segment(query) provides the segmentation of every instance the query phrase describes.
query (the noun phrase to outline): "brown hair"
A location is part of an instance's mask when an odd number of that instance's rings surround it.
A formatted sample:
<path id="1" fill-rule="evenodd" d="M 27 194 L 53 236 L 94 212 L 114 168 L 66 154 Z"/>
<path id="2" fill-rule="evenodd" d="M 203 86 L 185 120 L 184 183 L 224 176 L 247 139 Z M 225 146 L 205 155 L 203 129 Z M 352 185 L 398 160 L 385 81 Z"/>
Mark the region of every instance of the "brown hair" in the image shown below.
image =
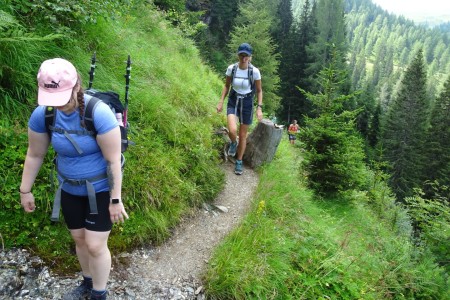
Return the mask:
<path id="1" fill-rule="evenodd" d="M 84 120 L 85 109 L 84 96 L 84 90 L 82 87 L 82 81 L 80 75 L 78 74 L 77 84 L 74 86 L 78 86 L 79 87 L 76 97 L 77 95 L 77 100 L 79 109 L 80 121 L 82 127 L 85 128 L 86 126 Z"/>

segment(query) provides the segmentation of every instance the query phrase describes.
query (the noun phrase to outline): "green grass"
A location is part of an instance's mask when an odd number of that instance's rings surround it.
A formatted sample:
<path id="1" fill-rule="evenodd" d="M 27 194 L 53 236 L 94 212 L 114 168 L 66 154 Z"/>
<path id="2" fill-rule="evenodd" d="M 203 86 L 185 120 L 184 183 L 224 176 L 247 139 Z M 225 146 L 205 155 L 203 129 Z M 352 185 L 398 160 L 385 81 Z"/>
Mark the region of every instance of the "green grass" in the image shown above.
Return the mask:
<path id="1" fill-rule="evenodd" d="M 410 242 L 409 235 L 395 231 L 371 211 L 366 194 L 355 192 L 346 199 L 317 199 L 305 187 L 305 179 L 299 169 L 300 151 L 284 141 L 280 144 L 275 160 L 260 169 L 261 179 L 253 204 L 253 209 L 238 228 L 218 247 L 204 275 L 207 294 L 210 299 L 430 299 L 443 299 L 446 291 L 446 279 L 442 270 L 428 258 L 419 254 Z"/>

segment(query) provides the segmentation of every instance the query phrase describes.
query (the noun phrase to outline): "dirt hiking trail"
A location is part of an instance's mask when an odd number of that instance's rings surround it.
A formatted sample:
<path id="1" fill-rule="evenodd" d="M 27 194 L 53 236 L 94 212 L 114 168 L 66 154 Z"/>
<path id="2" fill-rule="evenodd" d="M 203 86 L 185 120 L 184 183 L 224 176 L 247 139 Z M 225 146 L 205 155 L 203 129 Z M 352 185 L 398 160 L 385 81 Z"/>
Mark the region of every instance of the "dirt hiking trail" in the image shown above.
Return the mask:
<path id="1" fill-rule="evenodd" d="M 211 205 L 206 205 L 197 211 L 195 215 L 185 220 L 178 226 L 174 230 L 172 237 L 162 245 L 153 249 L 148 254 L 134 255 L 127 267 L 126 272 L 112 272 L 112 276 L 126 273 L 126 281 L 131 282 L 146 282 L 147 284 L 136 286 L 133 292 L 135 299 L 203 299 L 200 278 L 211 256 L 213 250 L 231 230 L 237 226 L 250 208 L 252 197 L 258 183 L 258 174 L 250 169 L 245 167 L 243 175 L 234 175 L 234 164 L 227 162 L 221 165 L 226 175 L 226 182 L 223 190 Z M 191 298 L 182 295 L 178 298 L 170 294 L 170 290 L 177 286 L 181 289 L 186 286 L 195 290 L 195 297 Z M 168 293 L 167 298 L 156 297 L 165 286 Z M 158 287 L 158 291 L 148 291 L 149 286 Z"/>

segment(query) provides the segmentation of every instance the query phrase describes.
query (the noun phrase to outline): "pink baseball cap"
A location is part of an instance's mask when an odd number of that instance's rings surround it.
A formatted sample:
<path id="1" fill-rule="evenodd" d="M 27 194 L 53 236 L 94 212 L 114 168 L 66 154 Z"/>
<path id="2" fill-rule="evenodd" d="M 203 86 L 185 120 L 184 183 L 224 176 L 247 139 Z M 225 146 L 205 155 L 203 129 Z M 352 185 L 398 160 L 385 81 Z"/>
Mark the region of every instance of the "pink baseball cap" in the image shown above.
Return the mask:
<path id="1" fill-rule="evenodd" d="M 68 103 L 72 95 L 72 88 L 76 85 L 78 77 L 77 72 L 72 63 L 64 59 L 59 58 L 55 58 L 44 61 L 41 65 L 37 77 L 39 89 L 38 90 L 38 104 L 48 106 L 63 106 Z"/>

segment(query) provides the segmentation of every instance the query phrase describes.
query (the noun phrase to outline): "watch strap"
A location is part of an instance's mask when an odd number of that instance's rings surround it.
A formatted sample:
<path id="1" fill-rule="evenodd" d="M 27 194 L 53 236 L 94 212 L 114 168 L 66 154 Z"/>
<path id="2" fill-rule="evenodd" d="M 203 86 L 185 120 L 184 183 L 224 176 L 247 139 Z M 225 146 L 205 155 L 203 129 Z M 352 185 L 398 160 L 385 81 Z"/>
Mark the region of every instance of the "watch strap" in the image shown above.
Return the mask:
<path id="1" fill-rule="evenodd" d="M 118 198 L 112 198 L 111 200 L 111 204 L 118 204 L 122 201 Z"/>

